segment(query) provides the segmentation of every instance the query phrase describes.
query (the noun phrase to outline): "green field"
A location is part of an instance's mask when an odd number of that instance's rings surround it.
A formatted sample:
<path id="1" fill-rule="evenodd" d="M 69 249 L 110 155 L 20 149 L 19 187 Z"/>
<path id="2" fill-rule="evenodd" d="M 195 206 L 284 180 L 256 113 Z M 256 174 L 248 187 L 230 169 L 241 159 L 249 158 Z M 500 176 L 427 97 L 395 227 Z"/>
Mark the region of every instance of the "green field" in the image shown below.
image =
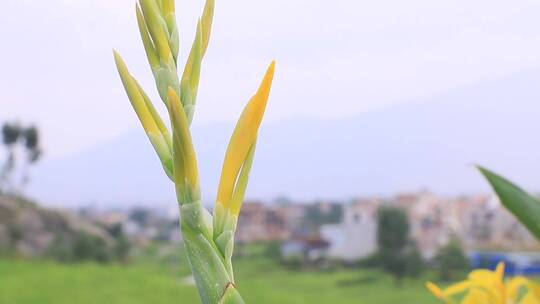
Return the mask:
<path id="1" fill-rule="evenodd" d="M 138 262 L 127 266 L 90 264 L 63 265 L 52 262 L 0 260 L 0 304 L 25 304 L 30 303 L 49 304 L 71 304 L 110 303 L 114 304 L 161 303 L 199 303 L 195 288 L 186 281 L 188 270 L 184 263 L 178 264 L 169 258 L 169 262 Z M 399 289 L 390 278 L 376 272 L 355 269 L 326 272 L 309 271 L 305 272 L 289 271 L 272 262 L 258 258 L 238 260 L 236 264 L 239 287 L 248 303 L 266 304 L 283 303 L 287 304 L 314 303 L 373 304 L 398 303 L 436 303 L 423 287 L 423 280 L 405 281 Z"/>

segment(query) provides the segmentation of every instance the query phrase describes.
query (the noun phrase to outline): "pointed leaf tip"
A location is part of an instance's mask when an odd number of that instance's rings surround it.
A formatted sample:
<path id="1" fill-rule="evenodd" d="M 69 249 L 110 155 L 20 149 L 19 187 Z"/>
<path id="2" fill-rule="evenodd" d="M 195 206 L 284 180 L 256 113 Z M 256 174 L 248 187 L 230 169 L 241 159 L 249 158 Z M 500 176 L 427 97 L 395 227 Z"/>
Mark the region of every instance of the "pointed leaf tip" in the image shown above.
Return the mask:
<path id="1" fill-rule="evenodd" d="M 264 101 L 265 104 L 267 99 L 268 99 L 273 80 L 274 76 L 275 68 L 275 61 L 276 60 L 272 61 L 268 67 L 262 82 L 261 83 L 257 93 L 256 96 L 261 96 Z"/>
<path id="2" fill-rule="evenodd" d="M 214 11 L 215 1 L 213 0 L 207 0 L 203 11 L 202 18 L 203 39 L 202 42 L 202 57 L 205 54 L 209 43 L 212 27 Z"/>
<path id="3" fill-rule="evenodd" d="M 118 64 L 118 62 L 122 62 L 123 61 L 120 55 L 116 50 L 117 49 L 112 49 L 113 53 L 113 57 L 114 57 L 116 63 Z"/>
<path id="4" fill-rule="evenodd" d="M 275 69 L 276 62 L 274 59 L 270 64 L 267 69 L 263 83 L 268 81 L 270 86 L 273 80 Z"/>
<path id="5" fill-rule="evenodd" d="M 532 196 L 518 186 L 501 176 L 481 166 L 476 166 L 490 184 L 504 206 L 519 219 L 536 238 L 540 240 L 540 202 L 537 198 Z"/>

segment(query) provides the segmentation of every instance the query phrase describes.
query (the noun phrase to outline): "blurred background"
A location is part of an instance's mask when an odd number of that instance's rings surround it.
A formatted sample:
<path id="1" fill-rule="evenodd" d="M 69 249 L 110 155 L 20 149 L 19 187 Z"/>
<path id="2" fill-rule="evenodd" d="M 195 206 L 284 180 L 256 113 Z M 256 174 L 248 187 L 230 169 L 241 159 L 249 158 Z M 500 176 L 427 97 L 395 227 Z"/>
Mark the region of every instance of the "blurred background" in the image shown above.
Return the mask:
<path id="1" fill-rule="evenodd" d="M 267 63 L 277 59 L 276 76 L 260 136 L 246 201 L 238 222 L 236 268 L 240 289 L 250 303 L 435 303 L 423 286 L 426 279 L 444 282 L 461 279 L 470 268 L 493 267 L 499 260 L 507 261 L 507 274 L 540 275 L 539 243 L 501 206 L 473 165 L 481 164 L 502 173 L 534 193 L 538 192 L 540 107 L 540 30 L 538 1 L 357 1 L 250 1 L 216 1 L 213 35 L 204 61 L 197 108 L 192 129 L 199 163 L 204 204 L 212 208 L 226 145 L 241 110 L 257 86 Z M 183 251 L 173 186 L 167 179 L 129 103 L 114 66 L 112 48 L 120 50 L 132 72 L 159 107 L 159 100 L 138 34 L 134 0 L 3 0 L 0 14 L 0 122 L 3 140 L 0 149 L 0 303 L 197 303 L 197 295 Z M 185 62 L 203 0 L 177 0 L 181 61 Z"/>

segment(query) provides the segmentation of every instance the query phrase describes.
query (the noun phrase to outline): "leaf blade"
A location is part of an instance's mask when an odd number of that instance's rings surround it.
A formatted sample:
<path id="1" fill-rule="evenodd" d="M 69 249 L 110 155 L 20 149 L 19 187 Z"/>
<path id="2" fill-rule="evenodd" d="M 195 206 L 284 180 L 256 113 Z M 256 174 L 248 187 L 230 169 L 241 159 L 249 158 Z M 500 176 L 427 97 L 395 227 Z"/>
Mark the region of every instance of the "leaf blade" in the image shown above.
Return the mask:
<path id="1" fill-rule="evenodd" d="M 504 206 L 522 222 L 529 231 L 540 241 L 540 201 L 529 194 L 524 190 L 503 177 L 485 168 L 478 166 L 479 171 L 481 172 L 490 184 Z"/>

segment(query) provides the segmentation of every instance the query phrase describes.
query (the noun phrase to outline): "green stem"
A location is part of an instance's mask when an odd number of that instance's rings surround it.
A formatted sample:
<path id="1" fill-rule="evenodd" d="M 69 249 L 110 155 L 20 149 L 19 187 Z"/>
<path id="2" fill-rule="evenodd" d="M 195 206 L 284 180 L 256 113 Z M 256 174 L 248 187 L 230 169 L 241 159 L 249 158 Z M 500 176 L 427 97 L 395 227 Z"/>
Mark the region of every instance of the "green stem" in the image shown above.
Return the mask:
<path id="1" fill-rule="evenodd" d="M 186 203 L 180 206 L 181 222 L 181 229 L 184 241 L 186 247 L 188 260 L 203 304 L 210 304 L 231 303 L 229 304 L 244 303 L 239 294 L 234 287 L 234 280 L 230 274 L 228 264 L 213 239 L 212 223 L 212 219 L 209 213 L 202 205 L 200 201 L 190 203 Z"/>
<path id="2" fill-rule="evenodd" d="M 245 303 L 237 289 L 236 289 L 234 285 L 230 284 L 227 288 L 225 292 L 219 302 L 219 304 L 245 304 Z"/>

